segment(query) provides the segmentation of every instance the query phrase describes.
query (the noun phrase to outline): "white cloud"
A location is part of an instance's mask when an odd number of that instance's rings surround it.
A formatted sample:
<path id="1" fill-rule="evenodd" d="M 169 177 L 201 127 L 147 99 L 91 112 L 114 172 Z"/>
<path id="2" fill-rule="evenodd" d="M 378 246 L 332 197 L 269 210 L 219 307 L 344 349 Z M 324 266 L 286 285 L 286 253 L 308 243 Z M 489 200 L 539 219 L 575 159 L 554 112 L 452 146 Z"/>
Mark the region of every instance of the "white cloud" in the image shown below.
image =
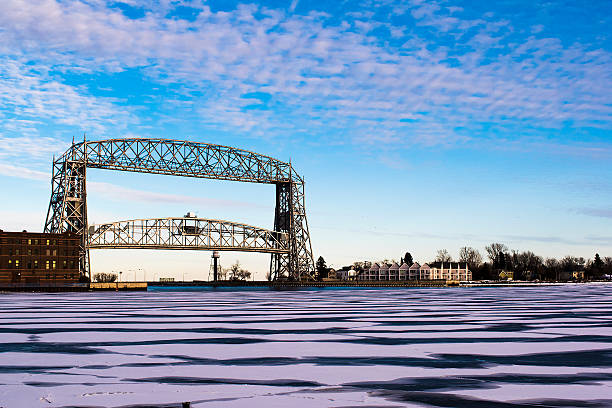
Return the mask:
<path id="1" fill-rule="evenodd" d="M 40 136 L 36 137 L 30 136 L 7 136 L 0 134 L 0 158 L 5 160 L 9 158 L 19 157 L 24 158 L 31 162 L 35 159 L 49 159 L 52 154 L 60 154 L 65 151 L 68 145 L 54 138 Z"/>
<path id="2" fill-rule="evenodd" d="M 0 163 L 0 174 L 9 177 L 15 177 L 25 179 L 44 181 L 49 181 L 51 177 L 51 172 L 47 173 L 40 171 L 18 166 L 10 165 L 11 164 Z"/>
<path id="3" fill-rule="evenodd" d="M 256 135 L 287 134 L 296 129 L 307 129 L 309 133 L 332 134 L 336 131 L 351 135 L 353 141 L 392 144 L 417 143 L 454 145 L 478 138 L 473 124 L 495 122 L 498 127 L 528 123 L 528 128 L 559 129 L 569 120 L 577 126 L 611 127 L 612 58 L 609 52 L 577 44 L 565 46 L 555 39 L 537 37 L 537 30 L 526 37 L 508 39 L 514 30 L 510 22 L 487 15 L 474 19 L 461 18 L 461 9 L 424 2 L 406 3 L 402 10 L 395 6 L 394 13 L 410 12 L 418 25 L 432 28 L 436 34 L 454 36 L 457 44 L 441 45 L 413 30 L 354 14 L 337 25 L 324 13 L 301 15 L 244 4 L 231 11 L 214 12 L 204 5 L 195 21 L 164 18 L 171 4 L 133 21 L 116 9 L 107 9 L 103 3 L 39 0 L 37 5 L 24 9 L 18 1 L 10 0 L 0 3 L 0 26 L 5 27 L 0 44 L 6 50 L 15 49 L 56 65 L 57 69 L 113 72 L 130 67 L 142 67 L 152 80 L 167 84 L 180 84 L 181 92 L 206 91 L 206 98 L 193 100 L 194 107 L 207 125 L 244 130 Z M 10 104 L 19 114 L 60 118 L 74 125 L 89 121 L 91 126 L 120 125 L 114 101 L 88 97 L 86 92 L 54 82 L 39 82 L 34 75 L 26 75 L 16 83 L 31 83 L 28 98 L 46 100 L 31 111 L 27 99 Z M 255 91 L 267 92 L 283 111 L 246 109 L 242 94 Z M 373 26 L 387 27 L 394 37 L 405 36 L 404 47 L 390 45 L 369 34 Z M 13 84 L 5 95 L 19 86 Z M 66 103 L 59 95 L 69 95 Z"/>
<path id="4" fill-rule="evenodd" d="M 47 65 L 38 63 L 29 63 L 24 56 L 14 56 L 0 60 L 0 121 L 3 125 L 3 130 L 15 133 L 25 133 L 31 136 L 38 134 L 37 127 L 49 118 L 56 125 L 63 125 L 77 129 L 81 132 L 92 131 L 103 134 L 108 125 L 116 129 L 123 129 L 125 123 L 135 121 L 127 109 L 116 106 L 117 99 L 96 97 L 89 94 L 85 89 L 65 84 L 52 77 L 49 72 L 52 68 Z M 38 138 L 41 144 L 45 146 L 50 138 Z M 3 143 L 11 143 L 8 138 L 2 138 Z"/>

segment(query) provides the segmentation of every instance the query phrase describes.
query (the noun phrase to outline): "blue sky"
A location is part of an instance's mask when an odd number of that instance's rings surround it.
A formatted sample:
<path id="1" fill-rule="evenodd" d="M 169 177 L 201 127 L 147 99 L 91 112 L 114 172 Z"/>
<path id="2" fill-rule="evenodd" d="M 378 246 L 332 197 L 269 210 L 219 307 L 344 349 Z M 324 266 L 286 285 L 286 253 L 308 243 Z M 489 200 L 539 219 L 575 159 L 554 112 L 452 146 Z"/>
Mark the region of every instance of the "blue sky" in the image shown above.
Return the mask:
<path id="1" fill-rule="evenodd" d="M 106 1 L 4 0 L 0 6 L 0 183 L 6 194 L 0 206 L 0 228 L 41 230 L 49 201 L 51 157 L 64 151 L 73 138 L 164 137 L 237 146 L 292 162 L 306 179 L 307 206 L 314 251 L 336 267 L 358 260 L 396 259 L 408 249 L 421 263 L 432 259 L 437 249 L 446 248 L 455 256 L 462 245 L 482 248 L 495 240 L 519 250 L 531 249 L 543 256 L 612 254 L 612 50 L 610 2 L 511 1 L 497 2 L 463 1 L 245 2 Z M 145 217 L 179 216 L 190 210 L 203 217 L 227 219 L 270 228 L 273 221 L 273 189 L 269 186 L 183 179 L 90 170 L 89 175 L 89 219 L 98 222 Z M 210 253 L 100 251 L 93 253 L 94 271 L 146 269 L 150 275 L 200 278 L 208 273 Z M 268 256 L 235 253 L 222 257 L 226 265 L 238 259 L 261 278 L 269 263 Z"/>

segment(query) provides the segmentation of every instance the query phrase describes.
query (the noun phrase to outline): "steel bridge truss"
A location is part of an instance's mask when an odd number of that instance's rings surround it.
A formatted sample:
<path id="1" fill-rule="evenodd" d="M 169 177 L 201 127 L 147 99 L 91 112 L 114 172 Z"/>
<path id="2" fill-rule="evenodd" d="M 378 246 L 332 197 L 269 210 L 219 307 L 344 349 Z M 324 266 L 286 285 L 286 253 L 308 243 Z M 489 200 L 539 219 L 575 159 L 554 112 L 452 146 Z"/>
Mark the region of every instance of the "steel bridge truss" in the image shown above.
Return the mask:
<path id="1" fill-rule="evenodd" d="M 275 252 L 266 246 L 256 247 L 262 242 L 246 240 L 253 245 L 242 246 L 236 250 L 266 252 L 271 253 L 270 275 L 272 279 L 284 279 L 301 280 L 313 278 L 314 264 L 305 208 L 304 181 L 293 169 L 291 165 L 273 158 L 233 147 L 192 142 L 161 139 L 110 139 L 98 141 L 86 141 L 75 143 L 60 157 L 53 161 L 52 192 L 44 230 L 48 232 L 74 232 L 81 235 L 80 256 L 80 269 L 83 274 L 89 274 L 89 248 L 102 244 L 94 239 L 106 239 L 99 226 L 95 226 L 91 236 L 87 227 L 86 184 L 86 168 L 94 168 L 156 174 L 270 184 L 276 184 L 276 205 L 273 231 L 275 240 L 271 241 L 268 234 L 266 239 L 277 246 Z M 201 223 L 217 222 L 219 227 L 233 225 L 237 235 L 232 239 L 236 242 L 241 242 L 246 230 L 253 228 L 249 233 L 268 231 L 263 229 L 227 222 L 199 219 Z M 167 242 L 156 247 L 166 249 L 184 248 L 170 238 Z M 141 220 L 142 221 L 181 220 L 180 218 Z M 129 224 L 113 223 L 108 225 L 118 228 Z M 229 249 L 224 244 L 210 249 Z M 190 245 L 185 245 L 186 249 L 195 249 Z M 171 231 L 160 227 L 159 231 Z M 137 246 L 151 248 L 147 245 Z M 147 229 L 146 223 L 141 226 Z"/>
<path id="2" fill-rule="evenodd" d="M 218 250 L 259 252 L 277 254 L 285 254 L 289 253 L 287 234 L 243 224 L 221 220 L 214 220 L 199 218 L 184 217 L 175 218 L 141 219 L 115 222 L 110 224 L 90 225 L 88 229 L 88 245 L 89 249 L 104 248 L 184 249 L 193 250 Z"/>

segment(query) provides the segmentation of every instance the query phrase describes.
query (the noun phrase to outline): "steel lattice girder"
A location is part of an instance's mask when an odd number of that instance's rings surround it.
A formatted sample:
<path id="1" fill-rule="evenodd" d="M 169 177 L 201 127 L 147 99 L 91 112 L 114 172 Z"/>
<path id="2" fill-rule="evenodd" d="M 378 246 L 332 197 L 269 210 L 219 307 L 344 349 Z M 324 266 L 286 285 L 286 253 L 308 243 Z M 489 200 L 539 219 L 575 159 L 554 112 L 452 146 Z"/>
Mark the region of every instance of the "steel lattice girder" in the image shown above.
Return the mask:
<path id="1" fill-rule="evenodd" d="M 57 232 L 70 231 L 82 235 L 81 254 L 81 270 L 88 273 L 88 247 L 86 193 L 86 167 L 135 172 L 247 182 L 275 184 L 277 188 L 274 232 L 287 234 L 286 250 L 272 252 L 271 275 L 276 279 L 310 279 L 314 273 L 314 263 L 304 204 L 304 181 L 292 168 L 290 163 L 286 163 L 270 157 L 231 147 L 194 142 L 160 139 L 111 139 L 99 141 L 86 141 L 75 143 L 59 158 L 53 162 L 52 192 L 45 227 L 45 232 Z M 252 250 L 245 247 L 239 250 Z"/>
<path id="2" fill-rule="evenodd" d="M 289 236 L 285 233 L 281 233 L 253 226 L 222 220 L 182 217 L 184 218 L 163 218 L 120 221 L 109 224 L 90 225 L 88 231 L 89 248 L 132 248 L 155 249 L 223 250 L 285 254 L 289 252 L 287 242 Z"/>

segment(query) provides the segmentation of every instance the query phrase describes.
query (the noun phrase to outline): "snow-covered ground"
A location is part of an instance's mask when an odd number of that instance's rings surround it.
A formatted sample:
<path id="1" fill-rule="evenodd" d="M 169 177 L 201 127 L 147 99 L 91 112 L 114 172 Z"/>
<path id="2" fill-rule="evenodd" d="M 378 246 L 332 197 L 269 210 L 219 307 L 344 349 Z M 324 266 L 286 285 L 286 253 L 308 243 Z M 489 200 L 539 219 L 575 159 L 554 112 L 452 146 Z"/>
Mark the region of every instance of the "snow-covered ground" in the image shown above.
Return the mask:
<path id="1" fill-rule="evenodd" d="M 139 406 L 180 407 L 182 402 L 190 401 L 193 407 L 222 407 L 473 406 L 478 400 L 484 407 L 506 402 L 510 406 L 612 406 L 612 288 L 609 284 L 560 286 L 483 288 L 424 288 L 349 290 L 215 292 L 189 291 L 116 293 L 0 294 L 0 407 L 106 407 Z"/>

